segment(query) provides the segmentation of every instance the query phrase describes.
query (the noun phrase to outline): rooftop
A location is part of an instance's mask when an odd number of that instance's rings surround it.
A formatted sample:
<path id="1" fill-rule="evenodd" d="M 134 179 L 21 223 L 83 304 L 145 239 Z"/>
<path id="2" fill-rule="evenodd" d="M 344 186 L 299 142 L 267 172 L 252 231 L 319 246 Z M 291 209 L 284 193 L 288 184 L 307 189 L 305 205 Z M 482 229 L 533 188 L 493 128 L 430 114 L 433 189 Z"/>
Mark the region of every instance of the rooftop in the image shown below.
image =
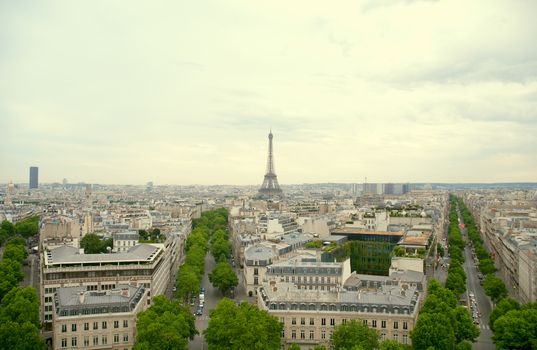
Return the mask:
<path id="1" fill-rule="evenodd" d="M 86 264 L 99 263 L 140 262 L 152 262 L 164 248 L 164 244 L 140 244 L 130 248 L 127 252 L 106 254 L 81 254 L 79 249 L 69 246 L 62 246 L 46 252 L 44 262 L 47 267 L 54 267 L 55 265 L 70 264 Z"/>

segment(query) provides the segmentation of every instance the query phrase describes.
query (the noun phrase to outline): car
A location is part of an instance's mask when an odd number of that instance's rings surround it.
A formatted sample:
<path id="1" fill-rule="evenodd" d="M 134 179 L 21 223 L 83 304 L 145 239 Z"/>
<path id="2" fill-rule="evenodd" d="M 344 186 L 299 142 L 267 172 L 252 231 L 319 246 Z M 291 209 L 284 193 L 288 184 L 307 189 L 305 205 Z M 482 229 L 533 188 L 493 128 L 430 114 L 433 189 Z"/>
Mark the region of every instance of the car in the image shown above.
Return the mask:
<path id="1" fill-rule="evenodd" d="M 196 311 L 195 315 L 199 315 L 198 316 L 203 314 L 203 307 L 201 306 L 199 306 Z"/>
<path id="2" fill-rule="evenodd" d="M 469 292 L 469 294 L 468 294 L 471 299 L 472 297 L 472 300 L 475 296 L 473 292 Z"/>
<path id="3" fill-rule="evenodd" d="M 205 294 L 205 288 L 203 287 L 202 286 L 200 290 L 201 292 L 199 293 L 204 294 Z"/>

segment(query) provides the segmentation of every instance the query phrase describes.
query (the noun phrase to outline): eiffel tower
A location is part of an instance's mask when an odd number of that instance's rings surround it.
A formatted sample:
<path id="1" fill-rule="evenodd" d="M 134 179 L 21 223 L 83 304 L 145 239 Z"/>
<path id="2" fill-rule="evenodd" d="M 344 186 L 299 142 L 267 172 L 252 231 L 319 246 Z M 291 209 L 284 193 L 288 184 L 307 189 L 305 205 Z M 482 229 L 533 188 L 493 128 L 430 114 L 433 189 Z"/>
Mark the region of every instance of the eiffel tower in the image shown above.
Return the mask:
<path id="1" fill-rule="evenodd" d="M 271 130 L 268 136 L 269 140 L 269 151 L 266 172 L 263 182 L 260 189 L 259 188 L 259 193 L 269 196 L 281 195 L 282 191 L 278 183 L 277 176 L 274 169 L 273 150 L 272 142 L 273 136 Z"/>

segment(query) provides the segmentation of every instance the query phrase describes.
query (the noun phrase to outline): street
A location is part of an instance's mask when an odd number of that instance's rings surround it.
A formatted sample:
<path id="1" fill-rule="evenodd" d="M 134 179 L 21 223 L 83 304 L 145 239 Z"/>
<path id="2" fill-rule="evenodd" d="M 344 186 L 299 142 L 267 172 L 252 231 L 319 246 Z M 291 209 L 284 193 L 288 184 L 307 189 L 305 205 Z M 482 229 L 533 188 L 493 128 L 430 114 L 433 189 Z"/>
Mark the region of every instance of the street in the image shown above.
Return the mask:
<path id="1" fill-rule="evenodd" d="M 213 256 L 208 252 L 205 258 L 205 272 L 201 286 L 205 288 L 205 305 L 203 311 L 203 315 L 199 316 L 195 316 L 196 318 L 195 324 L 196 328 L 199 333 L 189 344 L 189 349 L 194 350 L 200 350 L 207 349 L 207 344 L 203 336 L 203 331 L 208 327 L 208 318 L 209 310 L 213 309 L 222 297 L 220 292 L 209 283 L 208 275 L 216 265 Z M 197 308 L 197 305 L 191 306 L 193 314 Z M 195 302 L 198 302 L 197 298 Z"/>
<path id="2" fill-rule="evenodd" d="M 467 301 L 469 300 L 468 295 L 471 291 L 475 295 L 475 299 L 477 304 L 477 309 L 481 314 L 479 326 L 480 328 L 480 335 L 477 340 L 473 345 L 473 348 L 479 350 L 487 350 L 496 348 L 491 339 L 492 333 L 488 324 L 489 319 L 489 315 L 492 309 L 491 301 L 485 293 L 483 288 L 480 284 L 478 279 L 474 261 L 472 257 L 470 246 L 466 246 L 464 250 L 465 262 L 463 267 L 467 276 L 467 280 L 466 284 L 467 290 L 465 294 Z M 466 240 L 468 239 L 467 235 L 466 228 L 461 228 L 461 233 Z M 457 209 L 457 213 L 461 223 L 464 223 L 459 211 Z"/>

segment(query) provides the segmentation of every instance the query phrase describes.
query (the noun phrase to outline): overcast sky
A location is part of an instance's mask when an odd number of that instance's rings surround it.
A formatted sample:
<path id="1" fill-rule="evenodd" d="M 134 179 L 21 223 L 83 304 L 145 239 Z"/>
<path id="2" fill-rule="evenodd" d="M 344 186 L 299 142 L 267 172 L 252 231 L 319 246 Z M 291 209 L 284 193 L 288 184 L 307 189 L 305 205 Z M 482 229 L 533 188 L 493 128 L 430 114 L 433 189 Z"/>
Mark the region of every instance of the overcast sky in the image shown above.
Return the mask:
<path id="1" fill-rule="evenodd" d="M 537 1 L 452 0 L 448 1 L 377 0 L 363 1 L 233 1 L 16 1 L 0 0 L 0 182 L 28 182 L 28 166 L 40 166 L 40 182 L 61 182 L 64 177 L 71 182 L 141 184 L 151 180 L 158 184 L 261 184 L 266 166 L 269 129 L 274 133 L 275 169 L 281 184 L 313 182 L 363 182 L 366 175 L 369 182 L 492 182 L 537 181 Z"/>

